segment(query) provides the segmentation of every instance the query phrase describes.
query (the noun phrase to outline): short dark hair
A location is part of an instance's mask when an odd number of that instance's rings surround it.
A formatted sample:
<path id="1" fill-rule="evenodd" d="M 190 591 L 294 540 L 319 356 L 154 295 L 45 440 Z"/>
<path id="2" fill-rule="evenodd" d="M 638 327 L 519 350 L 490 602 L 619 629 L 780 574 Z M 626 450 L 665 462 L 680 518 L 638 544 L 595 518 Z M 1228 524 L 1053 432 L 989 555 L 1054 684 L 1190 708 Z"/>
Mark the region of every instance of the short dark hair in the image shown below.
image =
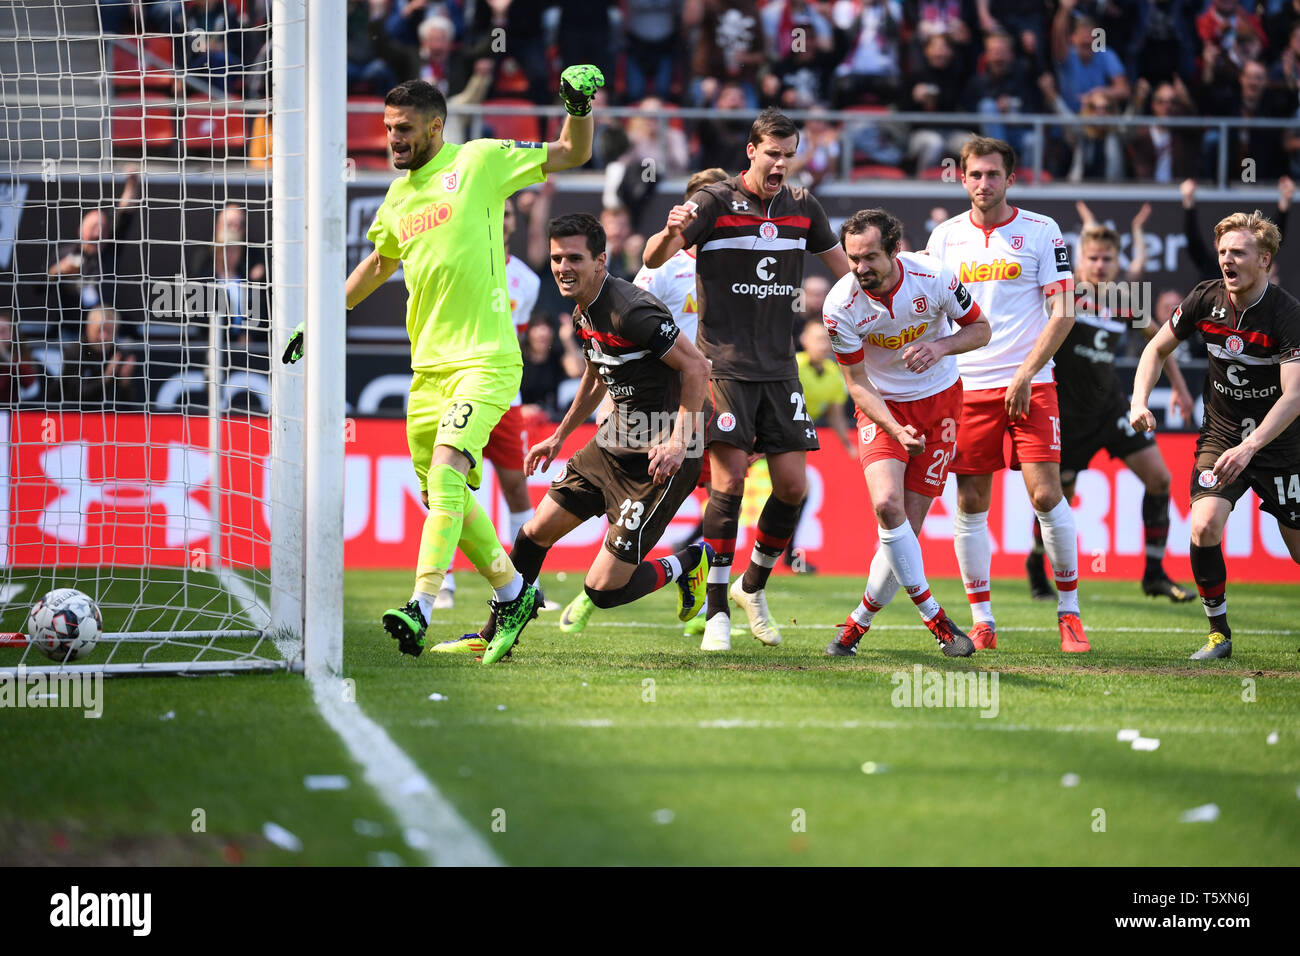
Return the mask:
<path id="1" fill-rule="evenodd" d="M 726 173 L 721 167 L 711 167 L 694 172 L 688 181 L 685 192 L 685 199 L 690 200 L 693 195 L 701 189 L 710 184 L 723 181 L 728 178 Z"/>
<path id="2" fill-rule="evenodd" d="M 606 251 L 606 236 L 605 231 L 598 220 L 588 213 L 575 213 L 556 217 L 549 220 L 547 228 L 548 239 L 564 238 L 576 236 L 585 236 L 588 249 L 594 257 Z"/>
<path id="3" fill-rule="evenodd" d="M 843 222 L 840 229 L 840 245 L 845 246 L 847 235 L 860 235 L 872 227 L 878 228 L 880 232 L 882 250 L 890 257 L 895 256 L 899 248 L 903 232 L 903 226 L 900 220 L 885 210 L 878 208 L 858 210 Z"/>
<path id="4" fill-rule="evenodd" d="M 766 137 L 782 139 L 794 136 L 797 143 L 799 135 L 799 129 L 792 120 L 775 108 L 769 107 L 761 111 L 752 125 L 748 142 L 756 147 Z"/>
<path id="5" fill-rule="evenodd" d="M 423 80 L 416 79 L 403 82 L 389 91 L 384 102 L 386 106 L 414 108 L 423 114 L 435 116 L 445 120 L 447 115 L 447 105 L 444 95 L 436 86 Z"/>

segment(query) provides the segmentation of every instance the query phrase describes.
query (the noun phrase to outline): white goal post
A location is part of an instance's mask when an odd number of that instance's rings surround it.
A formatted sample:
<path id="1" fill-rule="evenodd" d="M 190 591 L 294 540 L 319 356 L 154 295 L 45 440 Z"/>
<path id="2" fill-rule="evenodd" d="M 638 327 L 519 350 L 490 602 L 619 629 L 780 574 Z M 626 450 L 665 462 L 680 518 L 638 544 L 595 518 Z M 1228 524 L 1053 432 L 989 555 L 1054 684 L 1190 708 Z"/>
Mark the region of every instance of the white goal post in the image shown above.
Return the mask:
<path id="1" fill-rule="evenodd" d="M 345 201 L 346 182 L 346 0 L 234 0 L 231 19 L 205 19 L 188 3 L 129 0 L 0 0 L 0 119 L 5 127 L 0 178 L 0 671 L 141 674 L 290 670 L 337 674 L 342 668 Z M 23 639 L 28 611 L 46 591 L 69 586 L 90 594 L 103 611 L 105 632 L 94 652 L 76 661 L 53 661 Z M 294 327 L 307 320 L 306 360 L 291 366 L 279 361 Z"/>

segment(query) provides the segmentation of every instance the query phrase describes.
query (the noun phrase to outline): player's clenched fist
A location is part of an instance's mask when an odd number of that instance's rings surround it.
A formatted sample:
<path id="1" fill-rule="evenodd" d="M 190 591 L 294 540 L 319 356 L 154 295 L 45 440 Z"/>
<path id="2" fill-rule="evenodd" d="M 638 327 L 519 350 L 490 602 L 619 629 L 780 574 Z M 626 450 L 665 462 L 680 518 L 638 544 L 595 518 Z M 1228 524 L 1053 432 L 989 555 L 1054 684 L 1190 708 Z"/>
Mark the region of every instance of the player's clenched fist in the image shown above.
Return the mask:
<path id="1" fill-rule="evenodd" d="M 901 444 L 910 457 L 922 454 L 925 448 L 925 434 L 918 434 L 914 426 L 909 424 L 901 427 L 894 435 L 895 439 Z"/>
<path id="2" fill-rule="evenodd" d="M 680 235 L 685 228 L 697 217 L 696 204 L 692 202 L 676 205 L 669 212 L 666 223 L 666 231 L 670 237 Z"/>
<path id="3" fill-rule="evenodd" d="M 597 89 L 605 85 L 605 80 L 600 70 L 595 65 L 586 64 L 570 66 L 561 73 L 561 95 L 567 112 L 572 116 L 585 117 L 591 113 L 591 104 Z"/>
<path id="4" fill-rule="evenodd" d="M 537 469 L 540 463 L 542 470 L 546 470 L 558 455 L 562 446 L 562 442 L 558 441 L 556 435 L 552 434 L 551 436 L 535 445 L 529 450 L 525 458 L 523 472 L 530 477 Z"/>
<path id="5" fill-rule="evenodd" d="M 656 483 L 662 483 L 675 474 L 679 470 L 686 456 L 686 448 L 679 440 L 671 439 L 660 444 L 653 445 L 648 452 L 648 469 L 651 479 Z"/>
<path id="6" fill-rule="evenodd" d="M 1145 406 L 1133 405 L 1130 411 L 1130 426 L 1139 434 L 1156 430 L 1156 421 L 1152 412 Z"/>
<path id="7" fill-rule="evenodd" d="M 922 373 L 933 367 L 945 353 L 937 342 L 926 342 L 916 346 L 909 346 L 904 352 L 902 357 L 905 365 L 909 370 L 915 373 Z"/>

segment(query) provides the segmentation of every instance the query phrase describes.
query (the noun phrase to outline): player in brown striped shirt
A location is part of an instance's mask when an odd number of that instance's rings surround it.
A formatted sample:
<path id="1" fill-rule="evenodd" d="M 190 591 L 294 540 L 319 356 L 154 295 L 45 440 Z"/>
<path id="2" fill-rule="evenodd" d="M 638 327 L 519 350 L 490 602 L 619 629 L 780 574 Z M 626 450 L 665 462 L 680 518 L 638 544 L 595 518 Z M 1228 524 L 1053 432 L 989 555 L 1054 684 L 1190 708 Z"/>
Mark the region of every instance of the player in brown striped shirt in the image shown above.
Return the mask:
<path id="1" fill-rule="evenodd" d="M 703 650 L 730 650 L 730 625 L 727 597 L 749 455 L 756 452 L 766 455 L 773 490 L 759 515 L 751 560 L 743 578 L 730 588 L 730 597 L 747 611 L 753 635 L 765 645 L 779 645 L 781 637 L 768 609 L 764 589 L 768 576 L 793 534 L 806 490 L 806 453 L 819 447 L 800 385 L 792 340 L 794 322 L 800 308 L 805 253 L 818 254 L 837 279 L 850 269 L 821 205 L 806 189 L 785 185 L 787 163 L 794 157 L 799 137 L 792 120 L 771 108 L 760 113 L 752 127 L 747 148 L 749 167 L 744 173 L 702 189 L 688 202 L 671 209 L 664 230 L 647 240 L 644 262 L 654 269 L 684 247 L 698 244 L 697 279 L 701 293 L 698 346 L 712 364 L 711 394 L 717 410 L 707 429 L 712 484 L 704 521 L 704 537 L 717 554 L 709 579 Z"/>

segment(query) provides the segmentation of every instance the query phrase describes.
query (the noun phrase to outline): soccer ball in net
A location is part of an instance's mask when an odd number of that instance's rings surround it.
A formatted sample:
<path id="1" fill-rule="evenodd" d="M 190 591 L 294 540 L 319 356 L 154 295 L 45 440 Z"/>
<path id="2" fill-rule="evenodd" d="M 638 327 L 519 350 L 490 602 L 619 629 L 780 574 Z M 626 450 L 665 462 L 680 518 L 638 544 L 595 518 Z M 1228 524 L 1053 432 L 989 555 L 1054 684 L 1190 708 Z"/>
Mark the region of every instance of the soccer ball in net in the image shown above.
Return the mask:
<path id="1" fill-rule="evenodd" d="M 87 594 L 72 588 L 61 588 L 50 591 L 34 605 L 27 620 L 26 631 L 30 643 L 52 660 L 64 663 L 87 657 L 94 649 L 103 631 L 102 615 L 97 605 Z"/>

